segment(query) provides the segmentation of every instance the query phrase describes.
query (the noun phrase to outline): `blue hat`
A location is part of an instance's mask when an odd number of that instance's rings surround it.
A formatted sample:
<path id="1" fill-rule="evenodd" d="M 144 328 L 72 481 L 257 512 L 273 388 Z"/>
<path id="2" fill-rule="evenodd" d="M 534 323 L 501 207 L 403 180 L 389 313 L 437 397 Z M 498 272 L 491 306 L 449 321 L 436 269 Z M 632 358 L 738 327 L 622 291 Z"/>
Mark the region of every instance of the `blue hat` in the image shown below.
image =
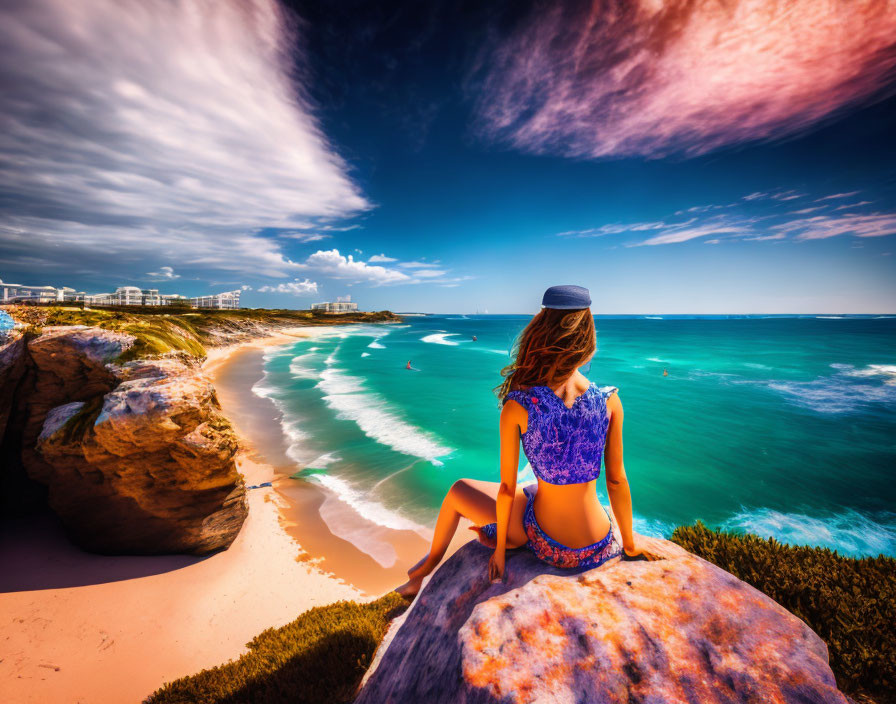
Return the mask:
<path id="1" fill-rule="evenodd" d="M 591 298 L 588 289 L 580 286 L 572 285 L 561 285 L 548 288 L 543 295 L 542 307 L 546 308 L 561 309 L 580 309 L 589 307 L 591 304 Z"/>

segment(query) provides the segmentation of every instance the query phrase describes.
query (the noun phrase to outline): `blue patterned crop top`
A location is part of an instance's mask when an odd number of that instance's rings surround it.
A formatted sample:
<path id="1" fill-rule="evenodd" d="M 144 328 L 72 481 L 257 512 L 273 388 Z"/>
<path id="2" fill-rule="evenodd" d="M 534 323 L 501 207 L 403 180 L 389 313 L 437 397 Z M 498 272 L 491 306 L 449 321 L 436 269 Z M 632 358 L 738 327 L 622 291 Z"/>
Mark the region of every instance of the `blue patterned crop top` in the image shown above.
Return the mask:
<path id="1" fill-rule="evenodd" d="M 592 382 L 586 390 L 577 397 L 570 409 L 549 386 L 532 386 L 525 390 L 511 390 L 503 400 L 515 400 L 528 411 L 527 431 L 521 435 L 524 452 L 537 478 L 552 484 L 571 484 L 588 482 L 599 477 L 609 421 L 606 399 L 618 389 L 611 386 L 597 388 Z"/>

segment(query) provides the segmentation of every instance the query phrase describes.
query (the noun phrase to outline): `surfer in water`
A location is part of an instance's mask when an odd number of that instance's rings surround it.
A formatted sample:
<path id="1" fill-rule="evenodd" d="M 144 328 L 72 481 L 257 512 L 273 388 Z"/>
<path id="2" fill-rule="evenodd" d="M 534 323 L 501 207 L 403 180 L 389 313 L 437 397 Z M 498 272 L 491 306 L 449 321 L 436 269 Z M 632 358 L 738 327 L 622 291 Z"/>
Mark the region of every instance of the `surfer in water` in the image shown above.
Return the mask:
<path id="1" fill-rule="evenodd" d="M 666 368 L 664 368 L 663 371 L 663 376 L 666 377 L 668 376 L 668 373 Z"/>
<path id="2" fill-rule="evenodd" d="M 477 341 L 477 338 L 474 334 L 472 337 L 472 341 Z"/>
<path id="3" fill-rule="evenodd" d="M 406 369 L 410 370 L 412 369 L 411 365 L 411 361 L 409 359 L 407 362 Z"/>

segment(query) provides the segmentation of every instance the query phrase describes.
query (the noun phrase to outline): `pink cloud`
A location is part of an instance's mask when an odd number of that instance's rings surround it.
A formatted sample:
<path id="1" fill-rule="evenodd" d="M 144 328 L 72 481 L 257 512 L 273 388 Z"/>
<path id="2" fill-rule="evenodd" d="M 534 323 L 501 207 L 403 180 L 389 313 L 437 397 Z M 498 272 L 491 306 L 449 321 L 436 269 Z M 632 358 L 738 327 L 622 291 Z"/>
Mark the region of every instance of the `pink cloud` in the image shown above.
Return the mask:
<path id="1" fill-rule="evenodd" d="M 589 158 L 629 155 L 661 156 L 672 153 L 695 155 L 747 140 L 772 139 L 796 133 L 849 106 L 893 93 L 893 88 L 883 88 L 896 64 L 896 16 L 891 3 L 878 0 L 750 0 L 694 3 L 689 0 L 633 0 L 627 3 L 593 0 L 587 9 L 564 9 L 560 3 L 543 5 L 481 57 L 476 111 L 480 133 L 526 151 Z"/>
<path id="2" fill-rule="evenodd" d="M 786 234 L 795 235 L 794 240 L 807 240 L 824 239 L 846 234 L 851 234 L 861 238 L 878 237 L 896 234 L 896 213 L 876 213 L 878 214 L 860 215 L 845 214 L 838 216 L 819 216 L 801 219 L 777 225 L 772 228 Z"/>

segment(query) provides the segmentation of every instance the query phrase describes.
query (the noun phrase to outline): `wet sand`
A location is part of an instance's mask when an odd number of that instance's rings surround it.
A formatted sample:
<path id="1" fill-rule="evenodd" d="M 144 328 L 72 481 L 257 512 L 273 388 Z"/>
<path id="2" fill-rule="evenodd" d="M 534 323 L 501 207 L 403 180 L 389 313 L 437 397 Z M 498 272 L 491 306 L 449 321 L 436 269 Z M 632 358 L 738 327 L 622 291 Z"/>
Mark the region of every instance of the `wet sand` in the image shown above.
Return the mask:
<path id="1" fill-rule="evenodd" d="M 350 584 L 370 596 L 381 596 L 407 580 L 407 569 L 418 561 L 429 550 L 431 535 L 424 537 L 412 530 L 397 530 L 383 527 L 364 518 L 331 491 L 309 480 L 289 477 L 300 468 L 286 454 L 287 442 L 281 430 L 280 413 L 271 401 L 252 393 L 252 386 L 263 377 L 263 347 L 236 349 L 213 369 L 214 382 L 224 414 L 233 422 L 249 457 L 270 467 L 275 491 L 283 501 L 280 505 L 281 525 L 302 549 L 308 561 L 343 582 Z M 462 518 L 445 559 L 475 536 L 468 528 L 472 523 Z M 363 544 L 379 543 L 381 547 L 377 551 L 379 561 L 351 541 L 341 537 L 353 533 L 363 537 Z M 328 525 L 338 526 L 338 536 L 331 531 Z"/>

